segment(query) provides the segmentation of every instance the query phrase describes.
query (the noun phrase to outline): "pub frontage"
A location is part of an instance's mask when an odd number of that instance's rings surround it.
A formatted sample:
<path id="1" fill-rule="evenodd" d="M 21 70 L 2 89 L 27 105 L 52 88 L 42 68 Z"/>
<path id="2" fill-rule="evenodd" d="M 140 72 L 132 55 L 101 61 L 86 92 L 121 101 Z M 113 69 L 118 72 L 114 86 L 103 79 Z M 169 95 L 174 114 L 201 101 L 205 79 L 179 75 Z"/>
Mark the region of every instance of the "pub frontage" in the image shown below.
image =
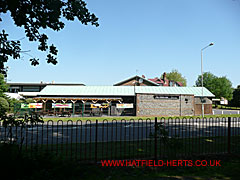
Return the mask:
<path id="1" fill-rule="evenodd" d="M 196 115 L 201 114 L 201 104 L 199 104 L 204 98 L 204 109 L 205 114 L 212 114 L 212 102 L 211 100 L 214 95 L 204 87 L 204 93 L 202 98 L 202 91 L 201 87 L 163 87 L 141 86 L 54 86 L 48 85 L 34 98 L 35 104 L 37 103 L 41 108 L 33 107 L 33 111 L 38 114 L 45 116 L 77 116 L 81 117 L 92 116 L 173 116 Z"/>

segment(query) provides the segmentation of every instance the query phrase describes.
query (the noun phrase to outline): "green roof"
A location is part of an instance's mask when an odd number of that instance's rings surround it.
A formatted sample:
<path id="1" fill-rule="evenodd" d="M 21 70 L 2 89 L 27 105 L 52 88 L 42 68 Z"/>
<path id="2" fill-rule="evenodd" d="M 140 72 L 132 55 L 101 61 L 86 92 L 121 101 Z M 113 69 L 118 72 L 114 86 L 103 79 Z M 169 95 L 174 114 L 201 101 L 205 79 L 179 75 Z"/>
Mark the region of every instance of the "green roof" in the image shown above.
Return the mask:
<path id="1" fill-rule="evenodd" d="M 162 86 L 158 87 L 152 86 L 139 86 L 141 87 L 137 87 L 136 90 L 137 93 L 141 93 L 158 94 L 173 94 L 171 95 L 176 94 L 189 95 L 193 95 L 197 97 L 198 97 L 202 96 L 202 88 L 200 87 L 166 87 Z M 203 90 L 203 96 L 207 97 L 215 97 L 209 90 L 204 87 Z"/>
<path id="2" fill-rule="evenodd" d="M 58 86 L 48 85 L 37 95 L 41 96 L 133 96 L 136 94 L 134 93 L 143 94 L 161 94 L 178 95 L 182 94 L 187 95 L 202 96 L 202 88 L 200 87 L 169 87 L 157 86 L 159 87 L 153 86 L 100 86 Z M 203 88 L 203 96 L 208 97 L 214 97 L 214 96 L 210 91 L 205 88 Z"/>

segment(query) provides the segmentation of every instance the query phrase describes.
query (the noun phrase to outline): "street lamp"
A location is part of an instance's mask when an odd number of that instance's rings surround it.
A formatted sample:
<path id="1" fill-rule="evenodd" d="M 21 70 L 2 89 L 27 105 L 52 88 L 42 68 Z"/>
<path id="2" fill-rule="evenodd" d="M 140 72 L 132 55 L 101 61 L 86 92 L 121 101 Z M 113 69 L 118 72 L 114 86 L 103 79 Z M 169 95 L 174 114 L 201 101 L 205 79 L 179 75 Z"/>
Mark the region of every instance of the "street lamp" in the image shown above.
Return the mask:
<path id="1" fill-rule="evenodd" d="M 211 43 L 205 47 L 201 49 L 201 73 L 202 79 L 201 77 L 202 91 L 202 96 L 201 100 L 202 106 L 202 117 L 204 117 L 204 106 L 203 91 L 203 50 L 204 50 L 209 47 L 214 45 L 214 43 Z"/>
<path id="2" fill-rule="evenodd" d="M 137 113 L 137 103 L 136 90 L 136 86 L 140 86 L 141 83 L 143 83 L 143 79 L 142 78 L 138 78 L 137 74 L 135 77 L 135 81 L 133 82 L 134 88 L 134 106 L 133 111 L 135 111 L 134 114 L 135 116 Z"/>

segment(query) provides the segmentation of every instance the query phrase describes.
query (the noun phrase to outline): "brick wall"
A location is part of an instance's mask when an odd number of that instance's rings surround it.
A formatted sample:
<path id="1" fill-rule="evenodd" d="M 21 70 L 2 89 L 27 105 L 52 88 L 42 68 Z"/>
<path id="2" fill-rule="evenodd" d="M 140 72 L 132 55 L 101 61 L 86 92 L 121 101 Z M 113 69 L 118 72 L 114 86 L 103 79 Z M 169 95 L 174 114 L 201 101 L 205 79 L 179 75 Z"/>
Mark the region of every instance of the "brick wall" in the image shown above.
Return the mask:
<path id="1" fill-rule="evenodd" d="M 190 115 L 194 115 L 194 96 L 190 95 L 176 95 L 174 96 L 179 98 L 177 99 L 173 99 L 169 98 L 157 99 L 153 97 L 157 95 L 151 94 L 137 94 L 137 116 L 179 116 Z M 166 95 L 164 96 L 171 97 L 167 95 Z"/>

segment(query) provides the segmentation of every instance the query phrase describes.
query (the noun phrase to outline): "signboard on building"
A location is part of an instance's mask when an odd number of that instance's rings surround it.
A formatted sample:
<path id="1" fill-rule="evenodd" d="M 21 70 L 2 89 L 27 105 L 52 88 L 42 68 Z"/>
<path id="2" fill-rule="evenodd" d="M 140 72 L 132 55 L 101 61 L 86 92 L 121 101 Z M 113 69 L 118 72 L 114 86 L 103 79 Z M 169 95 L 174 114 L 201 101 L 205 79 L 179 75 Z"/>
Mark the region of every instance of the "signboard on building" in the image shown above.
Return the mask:
<path id="1" fill-rule="evenodd" d="M 109 104 L 105 103 L 101 104 L 91 104 L 91 108 L 108 108 L 109 106 Z"/>
<path id="2" fill-rule="evenodd" d="M 174 100 L 178 100 L 179 98 L 179 96 L 173 96 L 159 95 L 154 95 L 154 97 L 153 95 L 154 99 L 165 99 Z"/>
<path id="3" fill-rule="evenodd" d="M 72 108 L 72 103 L 52 103 L 52 108 Z"/>
<path id="4" fill-rule="evenodd" d="M 116 104 L 116 108 L 133 108 L 133 103 L 124 103 L 122 104 Z"/>
<path id="5" fill-rule="evenodd" d="M 42 108 L 42 103 L 28 103 L 30 104 L 25 103 L 21 103 L 21 109 L 35 108 Z"/>

